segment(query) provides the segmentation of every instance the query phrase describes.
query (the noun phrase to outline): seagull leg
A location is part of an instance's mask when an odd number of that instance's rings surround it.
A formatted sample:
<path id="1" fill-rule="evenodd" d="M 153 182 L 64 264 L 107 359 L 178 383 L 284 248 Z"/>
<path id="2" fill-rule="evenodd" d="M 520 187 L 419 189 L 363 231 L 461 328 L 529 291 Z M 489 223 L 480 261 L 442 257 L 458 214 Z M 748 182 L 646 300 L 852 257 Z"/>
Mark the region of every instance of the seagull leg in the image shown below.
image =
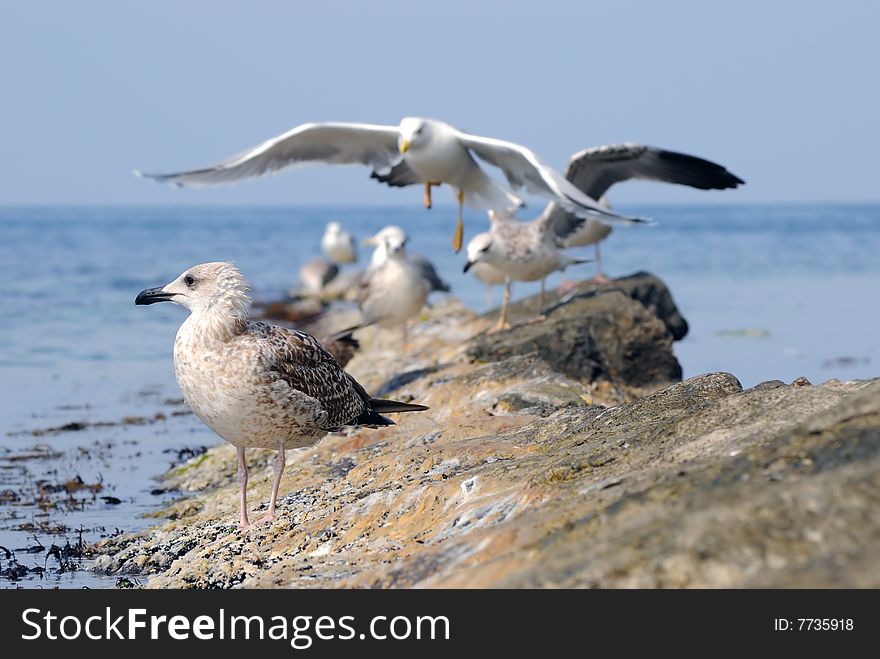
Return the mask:
<path id="1" fill-rule="evenodd" d="M 464 196 L 463 191 L 459 190 L 457 197 L 459 202 L 458 209 L 458 218 L 453 240 L 453 248 L 455 253 L 460 252 L 463 242 L 463 208 Z"/>
<path id="2" fill-rule="evenodd" d="M 431 193 L 432 183 L 429 181 L 425 181 L 424 186 L 424 204 L 426 209 L 432 209 L 432 202 Z"/>
<path id="3" fill-rule="evenodd" d="M 274 478 L 272 492 L 268 510 L 266 514 L 255 522 L 257 524 L 270 522 L 276 519 L 275 511 L 278 493 L 286 462 L 286 452 L 283 441 L 281 442 L 275 459 L 273 463 Z"/>
<path id="4" fill-rule="evenodd" d="M 247 465 L 245 459 L 245 449 L 242 447 L 236 447 L 238 460 L 238 469 L 237 474 L 240 487 L 240 515 L 239 528 L 244 529 L 248 528 L 250 524 L 248 517 L 247 506 L 247 492 L 248 476 Z"/>
<path id="5" fill-rule="evenodd" d="M 402 338 L 403 352 L 406 353 L 408 349 L 408 321 L 404 321 L 402 328 Z"/>
<path id="6" fill-rule="evenodd" d="M 500 317 L 497 323 L 487 333 L 492 334 L 505 330 L 510 329 L 511 325 L 508 321 L 508 308 L 511 296 L 511 281 L 508 277 L 505 282 L 505 287 Z"/>
<path id="7" fill-rule="evenodd" d="M 491 310 L 493 301 L 493 294 L 491 285 L 487 285 L 486 289 L 487 297 L 487 311 Z"/>
<path id="8" fill-rule="evenodd" d="M 545 279 L 541 279 L 541 289 L 539 301 L 539 308 L 538 313 L 527 322 L 527 324 L 531 324 L 535 323 L 542 322 L 547 319 L 544 313 L 545 305 Z"/>
<path id="9" fill-rule="evenodd" d="M 602 285 L 612 284 L 612 280 L 603 274 L 601 264 L 600 241 L 595 242 L 596 270 L 596 274 L 590 281 L 595 284 Z"/>

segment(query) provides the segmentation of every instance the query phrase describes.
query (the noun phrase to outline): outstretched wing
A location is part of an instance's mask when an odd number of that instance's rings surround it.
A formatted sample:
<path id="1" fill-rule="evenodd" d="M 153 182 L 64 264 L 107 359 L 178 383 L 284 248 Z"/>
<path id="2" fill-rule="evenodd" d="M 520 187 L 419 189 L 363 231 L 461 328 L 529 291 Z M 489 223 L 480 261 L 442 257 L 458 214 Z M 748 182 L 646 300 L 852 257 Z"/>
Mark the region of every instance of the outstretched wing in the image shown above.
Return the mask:
<path id="1" fill-rule="evenodd" d="M 218 185 L 278 172 L 290 166 L 315 163 L 330 164 L 361 164 L 371 167 L 377 175 L 387 174 L 401 158 L 398 148 L 398 127 L 355 123 L 306 123 L 298 126 L 239 154 L 214 165 L 198 169 L 175 173 L 135 174 L 159 181 L 172 183 L 179 186 Z"/>
<path id="2" fill-rule="evenodd" d="M 735 188 L 745 182 L 720 164 L 691 155 L 634 143 L 621 143 L 588 148 L 576 153 L 570 158 L 565 177 L 584 193 L 599 201 L 614 184 L 632 179 L 638 179 L 684 185 L 705 190 Z M 563 239 L 584 226 L 582 220 L 557 204 L 550 203 L 542 216 L 554 225 L 557 235 Z"/>
<path id="3" fill-rule="evenodd" d="M 566 177 L 579 189 L 593 199 L 600 199 L 614 184 L 631 179 L 639 179 L 678 184 L 705 190 L 735 188 L 745 182 L 719 164 L 691 155 L 634 143 L 625 143 L 600 146 L 583 150 L 573 155 L 569 162 Z"/>
<path id="4" fill-rule="evenodd" d="M 515 188 L 524 188 L 534 194 L 550 198 L 567 211 L 582 217 L 593 217 L 610 224 L 623 224 L 642 223 L 646 220 L 621 216 L 603 208 L 587 195 L 582 192 L 560 174 L 541 161 L 535 153 L 525 147 L 514 143 L 457 132 L 457 137 L 462 143 L 482 160 L 501 169 L 511 186 Z"/>

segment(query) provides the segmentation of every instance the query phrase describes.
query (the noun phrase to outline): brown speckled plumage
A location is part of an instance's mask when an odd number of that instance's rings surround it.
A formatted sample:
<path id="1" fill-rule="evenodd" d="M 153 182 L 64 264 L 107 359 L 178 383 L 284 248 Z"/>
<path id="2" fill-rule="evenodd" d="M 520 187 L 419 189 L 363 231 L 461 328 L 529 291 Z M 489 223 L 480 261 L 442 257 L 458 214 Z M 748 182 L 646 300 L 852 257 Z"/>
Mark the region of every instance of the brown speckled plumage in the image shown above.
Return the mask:
<path id="1" fill-rule="evenodd" d="M 231 263 L 209 263 L 190 268 L 175 281 L 162 288 L 143 291 L 136 300 L 139 305 L 160 301 L 173 301 L 189 308 L 192 313 L 179 328 L 174 345 L 174 364 L 176 376 L 185 400 L 199 418 L 220 436 L 238 448 L 242 483 L 242 526 L 248 526 L 245 502 L 247 480 L 243 452 L 246 447 L 277 448 L 276 479 L 268 516 L 272 518 L 286 449 L 310 446 L 328 433 L 347 425 L 379 426 L 392 424 L 380 412 L 421 411 L 426 407 L 373 399 L 339 364 L 317 339 L 306 333 L 248 319 L 251 299 L 247 296 L 248 284 Z"/>

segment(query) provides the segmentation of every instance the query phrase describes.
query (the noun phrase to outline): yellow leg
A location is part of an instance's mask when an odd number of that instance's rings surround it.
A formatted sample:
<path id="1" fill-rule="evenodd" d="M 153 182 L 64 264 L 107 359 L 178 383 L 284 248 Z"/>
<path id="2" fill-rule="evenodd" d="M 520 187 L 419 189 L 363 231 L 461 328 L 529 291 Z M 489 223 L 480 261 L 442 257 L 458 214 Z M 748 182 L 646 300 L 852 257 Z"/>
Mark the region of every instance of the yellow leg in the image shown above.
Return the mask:
<path id="1" fill-rule="evenodd" d="M 453 239 L 453 248 L 456 253 L 460 252 L 463 242 L 463 206 L 464 196 L 462 191 L 458 191 L 458 198 L 459 205 L 458 212 L 458 219 Z"/>

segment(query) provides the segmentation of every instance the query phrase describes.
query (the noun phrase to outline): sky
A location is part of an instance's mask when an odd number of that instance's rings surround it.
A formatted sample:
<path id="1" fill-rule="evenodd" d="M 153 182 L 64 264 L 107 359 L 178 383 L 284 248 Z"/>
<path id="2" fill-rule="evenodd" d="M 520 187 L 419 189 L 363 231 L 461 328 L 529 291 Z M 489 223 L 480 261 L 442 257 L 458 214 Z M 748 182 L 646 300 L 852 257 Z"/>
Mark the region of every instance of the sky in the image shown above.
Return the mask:
<path id="1" fill-rule="evenodd" d="M 719 161 L 748 182 L 739 191 L 710 193 L 643 182 L 622 185 L 611 194 L 614 205 L 797 202 L 880 202 L 877 183 L 880 41 L 880 2 L 847 0 L 818 3 L 759 0 L 715 3 L 698 0 L 533 1 L 355 2 L 251 2 L 140 0 L 54 2 L 35 0 L 0 0 L 0 204 L 209 204 L 384 205 L 419 204 L 419 190 L 390 190 L 370 180 L 366 170 L 356 167 L 312 167 L 223 188 L 180 190 L 133 177 L 132 170 L 172 171 L 210 164 L 306 121 L 353 121 L 395 124 L 406 115 L 438 117 L 472 133 L 516 141 L 532 148 L 548 163 L 563 170 L 569 155 L 589 145 L 635 140 Z"/>

